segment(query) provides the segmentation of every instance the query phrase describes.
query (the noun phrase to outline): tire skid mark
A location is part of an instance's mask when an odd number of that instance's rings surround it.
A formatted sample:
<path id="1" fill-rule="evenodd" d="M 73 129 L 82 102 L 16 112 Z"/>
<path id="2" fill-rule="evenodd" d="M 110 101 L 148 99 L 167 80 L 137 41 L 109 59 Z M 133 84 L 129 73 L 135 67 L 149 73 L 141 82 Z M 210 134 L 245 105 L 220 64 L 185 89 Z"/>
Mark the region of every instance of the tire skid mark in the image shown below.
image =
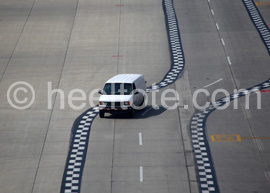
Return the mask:
<path id="1" fill-rule="evenodd" d="M 259 33 L 261 38 L 265 45 L 269 54 L 270 54 L 270 31 L 267 24 L 266 23 L 263 18 L 253 0 L 242 0 L 243 4 L 244 4 L 251 19 L 256 28 Z"/>
<path id="2" fill-rule="evenodd" d="M 83 173 L 84 165 L 86 157 L 90 134 L 91 126 L 93 122 L 99 111 L 98 106 L 96 106 L 91 108 L 78 117 L 73 124 L 68 155 L 66 161 L 65 169 L 63 175 L 61 188 L 60 193 L 69 193 L 74 192 L 79 193 L 81 188 L 81 182 Z M 147 88 L 147 92 L 163 88 L 169 85 L 174 83 L 182 72 L 184 68 L 185 61 L 184 58 L 177 19 L 176 16 L 173 5 L 173 0 L 163 0 L 162 3 L 165 16 L 165 21 L 166 25 L 170 51 L 171 55 L 171 68 L 160 82 L 151 86 Z"/>
<path id="3" fill-rule="evenodd" d="M 210 149 L 206 135 L 206 122 L 209 115 L 218 108 L 222 106 L 231 101 L 250 94 L 257 92 L 266 88 L 270 87 L 270 79 L 257 85 L 249 88 L 243 91 L 238 92 L 222 98 L 213 103 L 210 103 L 210 105 L 204 109 L 196 112 L 193 116 L 190 123 L 191 141 L 194 153 L 194 157 L 197 177 L 199 186 L 200 192 L 205 193 L 210 193 L 212 192 L 219 193 L 218 183 L 217 181 L 214 167 L 211 154 Z"/>

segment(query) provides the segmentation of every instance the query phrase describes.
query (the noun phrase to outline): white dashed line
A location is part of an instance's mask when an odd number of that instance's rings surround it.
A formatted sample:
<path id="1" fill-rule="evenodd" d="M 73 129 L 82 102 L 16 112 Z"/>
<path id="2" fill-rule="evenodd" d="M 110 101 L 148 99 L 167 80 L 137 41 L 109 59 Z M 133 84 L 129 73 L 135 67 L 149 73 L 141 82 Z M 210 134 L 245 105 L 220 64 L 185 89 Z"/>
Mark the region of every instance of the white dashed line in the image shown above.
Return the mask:
<path id="1" fill-rule="evenodd" d="M 140 182 L 143 182 L 143 168 L 144 167 L 140 166 Z"/>
<path id="2" fill-rule="evenodd" d="M 223 38 L 221 38 L 222 45 L 225 46 L 225 42 Z"/>
<path id="3" fill-rule="evenodd" d="M 139 133 L 139 145 L 142 145 L 142 133 Z"/>
<path id="4" fill-rule="evenodd" d="M 229 56 L 227 56 L 227 58 L 229 65 L 232 65 L 231 61 Z"/>
<path id="5" fill-rule="evenodd" d="M 215 15 L 213 9 L 211 9 L 212 16 L 213 15 Z"/>
<path id="6" fill-rule="evenodd" d="M 218 23 L 216 23 L 216 27 L 218 31 L 220 29 Z"/>
<path id="7" fill-rule="evenodd" d="M 206 88 L 221 81 L 224 79 L 222 78 L 212 83 L 205 86 L 203 87 Z"/>
<path id="8" fill-rule="evenodd" d="M 210 3 L 210 0 L 208 0 L 208 3 Z"/>

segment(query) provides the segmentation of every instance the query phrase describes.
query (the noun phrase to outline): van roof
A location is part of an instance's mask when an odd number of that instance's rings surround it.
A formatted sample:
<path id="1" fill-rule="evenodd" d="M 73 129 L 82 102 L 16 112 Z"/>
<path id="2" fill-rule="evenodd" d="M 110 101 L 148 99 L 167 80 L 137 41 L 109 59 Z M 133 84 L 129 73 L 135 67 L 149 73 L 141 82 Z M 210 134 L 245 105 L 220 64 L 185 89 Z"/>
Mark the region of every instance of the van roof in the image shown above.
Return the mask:
<path id="1" fill-rule="evenodd" d="M 140 74 L 119 74 L 109 79 L 106 83 L 132 83 L 140 77 L 143 75 Z"/>

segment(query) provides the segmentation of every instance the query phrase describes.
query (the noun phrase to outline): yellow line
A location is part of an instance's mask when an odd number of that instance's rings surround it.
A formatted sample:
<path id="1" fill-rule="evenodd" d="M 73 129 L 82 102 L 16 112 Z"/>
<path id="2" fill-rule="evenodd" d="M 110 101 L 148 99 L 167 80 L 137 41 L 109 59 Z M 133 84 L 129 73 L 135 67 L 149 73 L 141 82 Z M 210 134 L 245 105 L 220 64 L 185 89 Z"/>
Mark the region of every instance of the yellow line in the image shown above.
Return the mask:
<path id="1" fill-rule="evenodd" d="M 256 6 L 261 5 L 270 5 L 270 2 L 255 2 Z"/>
<path id="2" fill-rule="evenodd" d="M 214 143 L 215 139 L 215 136 L 213 135 L 211 135 L 211 139 Z"/>
<path id="3" fill-rule="evenodd" d="M 236 135 L 237 139 L 237 141 L 241 142 L 239 141 L 241 141 L 241 136 L 240 135 Z"/>
<path id="4" fill-rule="evenodd" d="M 270 139 L 270 137 L 240 137 L 243 139 Z"/>
<path id="5" fill-rule="evenodd" d="M 240 142 L 243 140 L 241 139 L 270 139 L 270 137 L 241 137 L 240 135 L 236 135 L 234 134 L 232 135 L 210 135 L 211 139 L 211 141 L 216 142 L 231 142 L 235 141 Z"/>

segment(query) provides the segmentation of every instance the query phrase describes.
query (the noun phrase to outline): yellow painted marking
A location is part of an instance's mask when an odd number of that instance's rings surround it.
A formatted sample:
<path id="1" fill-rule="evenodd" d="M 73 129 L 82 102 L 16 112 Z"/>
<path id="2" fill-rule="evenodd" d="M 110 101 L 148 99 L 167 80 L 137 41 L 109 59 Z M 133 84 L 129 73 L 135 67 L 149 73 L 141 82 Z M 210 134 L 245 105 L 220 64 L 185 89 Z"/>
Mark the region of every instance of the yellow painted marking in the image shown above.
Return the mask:
<path id="1" fill-rule="evenodd" d="M 213 135 L 211 135 L 211 139 L 214 143 L 215 139 L 215 136 Z"/>
<path id="2" fill-rule="evenodd" d="M 211 135 L 211 139 L 212 141 L 223 142 L 230 142 L 237 141 L 241 141 L 241 139 L 240 135 L 236 135 L 232 134 L 233 135 Z"/>
<path id="3" fill-rule="evenodd" d="M 237 135 L 237 141 L 241 141 L 241 139 L 240 135 Z"/>
<path id="4" fill-rule="evenodd" d="M 270 5 L 270 2 L 255 2 L 256 6 L 261 5 Z"/>
<path id="5" fill-rule="evenodd" d="M 242 137 L 239 135 L 233 134 L 230 134 L 226 135 L 210 135 L 211 139 L 211 141 L 216 142 L 241 142 L 242 139 L 270 139 L 270 137 Z"/>
<path id="6" fill-rule="evenodd" d="M 243 139 L 270 139 L 270 137 L 240 137 Z"/>

